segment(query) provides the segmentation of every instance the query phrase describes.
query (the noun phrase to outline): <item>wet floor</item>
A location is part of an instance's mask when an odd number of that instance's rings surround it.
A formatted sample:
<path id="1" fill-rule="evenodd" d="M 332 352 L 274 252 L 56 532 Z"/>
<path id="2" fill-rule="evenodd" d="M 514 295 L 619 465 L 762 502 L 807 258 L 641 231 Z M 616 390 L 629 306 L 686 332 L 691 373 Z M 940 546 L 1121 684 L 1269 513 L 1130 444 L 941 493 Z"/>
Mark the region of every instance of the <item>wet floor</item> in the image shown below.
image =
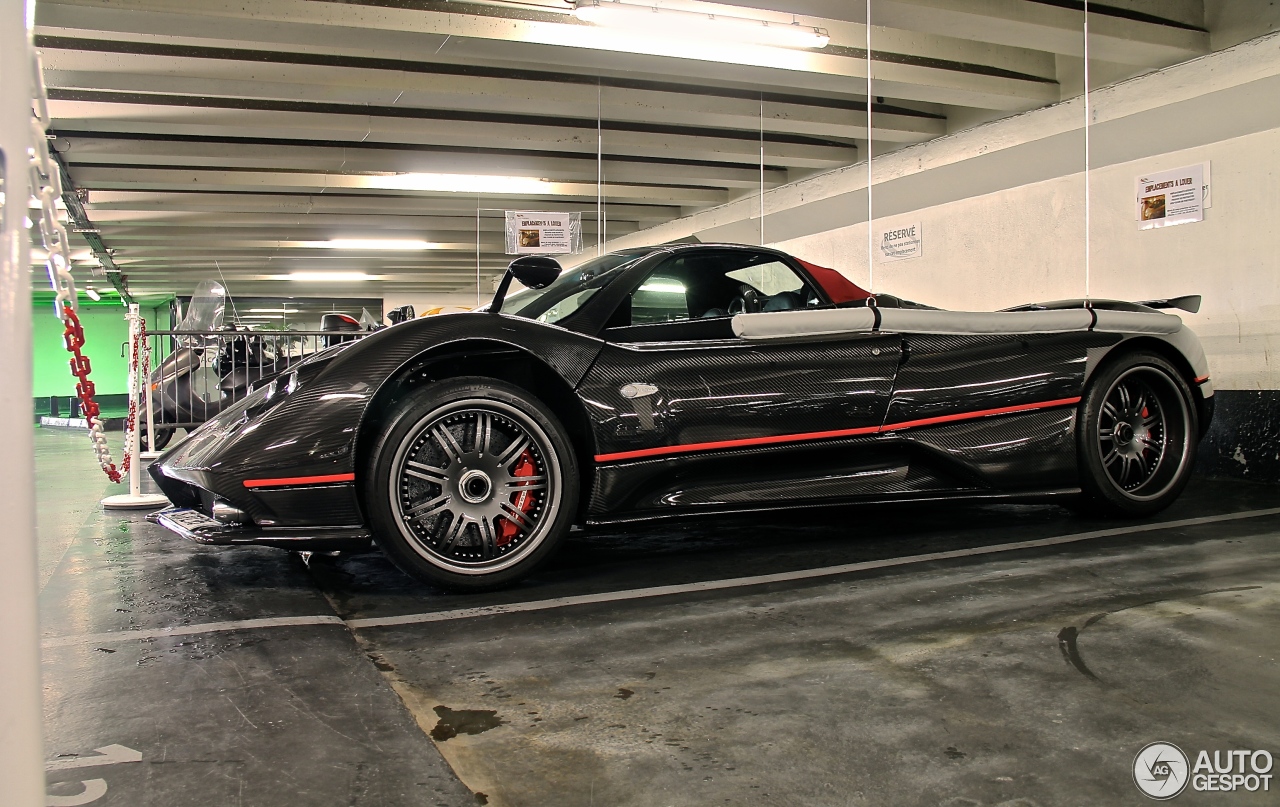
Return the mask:
<path id="1" fill-rule="evenodd" d="M 858 509 L 575 533 L 555 562 L 515 590 L 476 596 L 447 595 L 407 580 L 377 554 L 309 560 L 277 550 L 204 547 L 179 541 L 134 515 L 104 514 L 92 505 L 109 487 L 65 433 L 37 433 L 42 562 L 47 746 L 52 794 L 64 805 L 394 805 L 427 804 L 584 805 L 1122 805 L 1147 803 L 1131 779 L 1134 756 L 1146 743 L 1168 740 L 1187 750 L 1280 749 L 1280 513 L 1220 521 L 1218 517 L 1280 507 L 1280 489 L 1200 481 L 1159 522 L 1180 525 L 1128 534 L 1056 506 L 1005 505 Z M 1197 793 L 1187 788 L 1178 804 L 1275 804 L 1275 793 Z M 834 567 L 842 574 L 716 588 L 706 583 Z M 1081 534 L 1089 540 L 1000 551 L 1013 543 Z M 529 605 L 539 609 L 471 616 L 459 609 Z M 881 560 L 927 556 L 935 559 L 885 567 Z M 657 597 L 650 588 L 682 586 Z"/>

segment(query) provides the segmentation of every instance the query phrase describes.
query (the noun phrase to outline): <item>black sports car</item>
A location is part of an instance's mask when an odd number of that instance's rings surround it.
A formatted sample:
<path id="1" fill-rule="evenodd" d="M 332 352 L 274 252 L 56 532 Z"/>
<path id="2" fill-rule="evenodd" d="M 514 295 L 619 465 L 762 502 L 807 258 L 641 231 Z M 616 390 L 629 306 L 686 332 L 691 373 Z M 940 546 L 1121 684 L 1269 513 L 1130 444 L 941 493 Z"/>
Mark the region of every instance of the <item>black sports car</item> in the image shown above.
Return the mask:
<path id="1" fill-rule="evenodd" d="M 1212 390 L 1200 341 L 1163 307 L 1198 308 L 1198 297 L 1136 303 L 1075 299 L 990 313 L 946 312 L 885 295 L 870 295 L 839 274 L 770 249 L 735 245 L 671 245 L 611 252 L 565 272 L 549 257 L 524 257 L 513 262 L 489 310 L 408 321 L 316 355 L 229 408 L 151 465 L 151 474 L 176 507 L 155 514 L 159 523 L 188 538 L 214 544 L 251 543 L 316 551 L 377 545 L 409 574 L 454 589 L 488 588 L 521 578 L 549 556 L 573 525 L 732 511 L 812 507 L 861 501 L 1065 497 L 1096 510 L 1133 517 L 1157 512 L 1180 494 L 1212 412 Z M 512 276 L 529 288 L 506 298 Z"/>

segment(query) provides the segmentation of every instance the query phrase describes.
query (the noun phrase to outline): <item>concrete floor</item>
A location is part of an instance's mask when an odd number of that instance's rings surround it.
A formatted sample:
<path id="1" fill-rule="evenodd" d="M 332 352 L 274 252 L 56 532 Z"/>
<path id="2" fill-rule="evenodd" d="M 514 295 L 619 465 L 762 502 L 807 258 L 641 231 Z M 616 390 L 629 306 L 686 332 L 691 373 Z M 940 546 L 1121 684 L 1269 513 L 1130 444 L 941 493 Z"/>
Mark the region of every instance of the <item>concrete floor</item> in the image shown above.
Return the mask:
<path id="1" fill-rule="evenodd" d="M 45 652 L 46 728 L 51 804 L 140 805 L 776 805 L 936 805 L 948 807 L 1145 804 L 1129 773 L 1135 753 L 1149 741 L 1171 741 L 1188 751 L 1266 748 L 1280 757 L 1280 488 L 1200 481 L 1153 525 L 1090 521 L 1053 506 L 957 506 L 845 510 L 820 517 L 728 520 L 575 536 L 550 568 L 513 591 L 477 596 L 446 595 L 411 582 L 376 554 L 309 560 L 275 550 L 204 547 L 179 541 L 134 515 L 104 514 L 94 504 L 106 490 L 83 434 L 37 433 Z M 1195 793 L 1188 789 L 1176 803 L 1218 805 L 1276 804 L 1275 793 Z"/>

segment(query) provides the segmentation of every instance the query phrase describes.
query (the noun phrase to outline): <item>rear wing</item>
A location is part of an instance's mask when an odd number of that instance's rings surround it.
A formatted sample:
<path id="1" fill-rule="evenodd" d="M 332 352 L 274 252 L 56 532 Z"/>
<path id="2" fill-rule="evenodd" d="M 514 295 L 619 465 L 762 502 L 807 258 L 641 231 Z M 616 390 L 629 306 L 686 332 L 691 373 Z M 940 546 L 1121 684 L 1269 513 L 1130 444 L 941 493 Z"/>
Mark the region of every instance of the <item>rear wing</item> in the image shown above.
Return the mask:
<path id="1" fill-rule="evenodd" d="M 1202 300 L 1202 295 L 1187 295 L 1173 298 L 1137 302 L 1137 304 L 1156 309 L 1163 309 L 1174 308 L 1190 313 L 1198 313 Z"/>

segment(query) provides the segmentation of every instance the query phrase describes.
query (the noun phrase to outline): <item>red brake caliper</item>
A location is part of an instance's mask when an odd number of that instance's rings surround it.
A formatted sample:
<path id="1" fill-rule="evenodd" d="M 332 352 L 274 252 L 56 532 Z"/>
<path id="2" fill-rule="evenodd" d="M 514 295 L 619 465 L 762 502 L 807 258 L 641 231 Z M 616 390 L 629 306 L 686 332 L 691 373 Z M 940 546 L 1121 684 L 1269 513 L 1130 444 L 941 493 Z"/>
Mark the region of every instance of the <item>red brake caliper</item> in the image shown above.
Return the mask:
<path id="1" fill-rule="evenodd" d="M 1149 411 L 1148 407 L 1144 406 L 1141 411 L 1140 416 L 1143 418 L 1145 426 L 1145 421 L 1149 416 Z M 1141 457 L 1145 460 L 1145 456 L 1148 448 L 1148 446 L 1144 441 L 1140 450 Z"/>
<path id="2" fill-rule="evenodd" d="M 495 523 L 498 529 L 496 542 L 498 546 L 504 546 L 514 539 L 521 529 L 508 519 L 503 518 Z M 535 476 L 536 469 L 531 452 L 527 448 L 521 455 L 512 473 L 515 478 Z M 535 504 L 534 498 L 531 492 L 526 490 L 513 493 L 511 501 L 515 509 L 524 513 L 530 512 Z"/>

